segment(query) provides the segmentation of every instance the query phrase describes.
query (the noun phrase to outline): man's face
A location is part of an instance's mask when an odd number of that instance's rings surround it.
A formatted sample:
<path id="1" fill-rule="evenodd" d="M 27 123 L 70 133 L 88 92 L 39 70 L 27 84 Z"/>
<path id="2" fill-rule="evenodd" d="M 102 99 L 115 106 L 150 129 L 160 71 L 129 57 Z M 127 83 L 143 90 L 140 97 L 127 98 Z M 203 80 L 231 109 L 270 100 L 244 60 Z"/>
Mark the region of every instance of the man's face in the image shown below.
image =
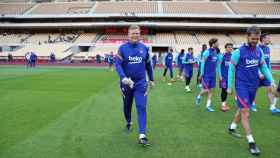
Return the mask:
<path id="1" fill-rule="evenodd" d="M 189 53 L 192 54 L 193 54 L 193 49 L 189 49 Z"/>
<path id="2" fill-rule="evenodd" d="M 226 47 L 226 52 L 232 52 L 233 50 L 233 46 L 229 45 Z"/>
<path id="3" fill-rule="evenodd" d="M 219 42 L 218 41 L 214 43 L 213 46 L 214 48 L 218 48 L 219 46 Z"/>
<path id="4" fill-rule="evenodd" d="M 269 45 L 270 43 L 270 37 L 271 36 L 267 35 L 262 39 L 262 43 L 266 45 Z"/>
<path id="5" fill-rule="evenodd" d="M 140 29 L 131 29 L 133 30 L 129 30 L 128 34 L 129 40 L 133 43 L 135 43 L 139 41 L 140 40 L 141 32 L 140 34 Z"/>
<path id="6" fill-rule="evenodd" d="M 258 43 L 260 36 L 259 34 L 255 33 L 251 33 L 251 34 L 247 36 L 248 44 L 253 47 L 257 47 L 256 46 Z"/>

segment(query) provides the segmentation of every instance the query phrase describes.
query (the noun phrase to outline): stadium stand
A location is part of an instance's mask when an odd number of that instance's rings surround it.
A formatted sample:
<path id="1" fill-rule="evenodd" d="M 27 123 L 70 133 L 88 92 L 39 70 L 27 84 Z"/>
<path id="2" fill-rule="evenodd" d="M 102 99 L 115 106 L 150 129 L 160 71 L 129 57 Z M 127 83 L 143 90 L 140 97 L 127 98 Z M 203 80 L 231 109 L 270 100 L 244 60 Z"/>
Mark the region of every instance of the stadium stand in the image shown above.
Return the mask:
<path id="1" fill-rule="evenodd" d="M 94 3 L 80 3 L 76 2 L 78 3 L 46 3 L 40 4 L 29 13 L 30 14 L 85 14 L 89 12 L 92 7 L 93 7 Z"/>
<path id="2" fill-rule="evenodd" d="M 200 43 L 200 44 L 207 43 L 208 43 L 209 39 L 213 38 L 217 38 L 219 39 L 219 43 L 223 45 L 227 43 L 233 43 L 233 42 L 230 37 L 225 35 L 226 34 L 221 34 L 219 33 L 215 34 L 213 33 L 209 34 L 201 32 L 201 33 L 196 34 L 198 39 Z"/>
<path id="3" fill-rule="evenodd" d="M 31 35 L 27 34 L 13 34 L 7 33 L 4 33 L 0 34 L 0 42 L 1 44 L 6 43 L 22 43 Z"/>
<path id="4" fill-rule="evenodd" d="M 104 54 L 109 54 L 112 50 L 115 54 L 118 50 L 119 44 L 103 44 L 99 45 L 96 45 L 96 47 L 93 51 L 91 55 L 92 56 L 96 56 L 98 54 L 104 57 L 106 55 Z"/>
<path id="5" fill-rule="evenodd" d="M 178 14 L 182 13 L 187 14 L 231 14 L 231 12 L 227 10 L 227 9 L 223 4 L 219 2 L 215 2 L 207 3 L 190 1 L 190 2 L 179 1 L 176 1 L 172 2 L 162 2 L 163 12 L 165 13 L 174 14 L 174 13 Z"/>
<path id="6" fill-rule="evenodd" d="M 73 41 L 80 35 L 77 33 L 60 33 L 62 34 L 56 33 L 36 33 L 26 39 L 25 43 L 39 44 L 54 43 L 73 43 Z"/>
<path id="7" fill-rule="evenodd" d="M 15 2 L 19 3 L 23 3 L 30 2 L 30 0 L 0 0 L 0 3 L 17 3 Z"/>
<path id="8" fill-rule="evenodd" d="M 280 63 L 280 47 L 275 47 L 271 49 L 271 59 L 272 63 Z"/>
<path id="9" fill-rule="evenodd" d="M 245 42 L 246 40 L 246 36 L 239 34 L 231 34 L 230 36 L 234 43 L 234 44 L 239 45 Z"/>
<path id="10" fill-rule="evenodd" d="M 113 40 L 117 40 L 124 41 L 128 39 L 127 35 L 123 34 L 106 34 L 102 36 L 101 39 L 103 41 Z"/>
<path id="11" fill-rule="evenodd" d="M 157 13 L 158 11 L 158 7 L 157 2 L 146 2 L 148 1 L 134 2 L 136 1 L 127 2 L 123 1 L 125 2 L 98 2 L 95 7 L 94 12 L 95 13 L 123 13 L 121 14 L 128 13 Z"/>
<path id="12" fill-rule="evenodd" d="M 35 4 L 23 3 L 0 3 L 0 14 L 22 14 L 33 6 Z"/>
<path id="13" fill-rule="evenodd" d="M 170 45 L 175 44 L 177 43 L 175 37 L 174 33 L 157 33 L 154 38 L 153 43 L 160 44 L 172 44 Z"/>
<path id="14" fill-rule="evenodd" d="M 25 54 L 28 52 L 35 52 L 38 56 L 39 60 L 48 60 L 49 58 L 50 53 L 53 52 L 55 53 L 57 60 L 61 60 L 68 56 L 72 54 L 72 52 L 68 49 L 72 46 L 68 44 L 47 44 L 39 46 L 37 45 L 32 44 L 28 44 L 23 47 L 22 48 L 12 52 L 14 59 L 22 60 L 25 58 Z M 1 56 L 7 56 L 9 52 L 3 52 L 2 51 Z"/>
<path id="15" fill-rule="evenodd" d="M 127 34 L 114 34 L 104 33 L 106 34 L 101 34 L 99 35 L 100 37 L 98 41 L 96 42 L 99 43 L 121 43 L 128 40 L 128 38 Z M 147 43 L 151 43 L 150 38 L 148 35 L 143 35 L 139 38 L 144 42 Z"/>
<path id="16" fill-rule="evenodd" d="M 48 43 L 52 43 L 49 41 L 55 40 L 58 36 L 59 34 L 58 33 L 54 34 L 46 33 L 37 33 L 39 34 L 35 34 L 31 36 L 27 39 L 25 43 L 30 43 L 37 44 L 42 43 L 40 44 Z"/>
<path id="17" fill-rule="evenodd" d="M 271 39 L 273 45 L 280 45 L 280 34 L 272 34 L 270 35 Z"/>
<path id="18" fill-rule="evenodd" d="M 228 2 L 224 3 L 220 2 L 209 2 L 205 3 L 205 1 L 164 1 L 158 2 L 152 1 L 137 1 L 101 2 L 100 1 L 95 4 L 95 2 L 81 1 L 76 1 L 66 2 L 66 0 L 60 0 L 53 3 L 41 3 L 37 4 L 24 1 L 25 0 L 13 0 L 13 2 L 19 2 L 17 3 L 2 3 L 5 2 L 11 2 L 9 1 L 0 1 L 0 14 L 23 14 L 30 9 L 30 13 L 29 11 L 28 14 L 87 14 L 91 11 L 95 14 L 101 13 L 106 14 L 114 13 L 119 14 L 149 14 L 153 13 L 178 14 L 216 14 L 221 15 L 236 14 L 267 15 L 280 15 L 280 3 L 265 2 L 263 1 Z"/>
<path id="19" fill-rule="evenodd" d="M 195 35 L 187 32 L 175 32 L 175 38 L 178 44 L 187 44 L 185 43 L 192 44 L 198 44 L 199 42 L 197 38 L 196 39 Z"/>
<path id="20" fill-rule="evenodd" d="M 245 3 L 237 2 L 239 3 L 230 2 L 228 4 L 236 14 L 243 14 L 264 15 L 279 15 L 280 13 L 280 3 Z"/>
<path id="21" fill-rule="evenodd" d="M 97 33 L 81 33 L 74 42 L 75 43 L 93 43 L 97 35 Z"/>

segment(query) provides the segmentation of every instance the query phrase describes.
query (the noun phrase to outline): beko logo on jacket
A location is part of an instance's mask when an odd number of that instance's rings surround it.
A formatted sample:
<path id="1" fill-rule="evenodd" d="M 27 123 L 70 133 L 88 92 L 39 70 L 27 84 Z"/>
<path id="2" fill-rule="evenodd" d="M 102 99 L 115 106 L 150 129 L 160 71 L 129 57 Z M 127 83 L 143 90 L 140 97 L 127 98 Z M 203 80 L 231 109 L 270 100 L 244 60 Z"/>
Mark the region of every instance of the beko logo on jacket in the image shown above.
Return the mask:
<path id="1" fill-rule="evenodd" d="M 212 62 L 216 62 L 218 58 L 215 56 L 213 57 L 212 58 Z"/>
<path id="2" fill-rule="evenodd" d="M 249 60 L 250 59 L 246 59 L 246 67 L 249 67 L 258 66 L 259 60 L 255 59 Z"/>
<path id="3" fill-rule="evenodd" d="M 135 56 L 133 57 L 129 56 L 128 58 L 129 62 L 129 64 L 133 64 L 142 63 L 142 57 Z"/>

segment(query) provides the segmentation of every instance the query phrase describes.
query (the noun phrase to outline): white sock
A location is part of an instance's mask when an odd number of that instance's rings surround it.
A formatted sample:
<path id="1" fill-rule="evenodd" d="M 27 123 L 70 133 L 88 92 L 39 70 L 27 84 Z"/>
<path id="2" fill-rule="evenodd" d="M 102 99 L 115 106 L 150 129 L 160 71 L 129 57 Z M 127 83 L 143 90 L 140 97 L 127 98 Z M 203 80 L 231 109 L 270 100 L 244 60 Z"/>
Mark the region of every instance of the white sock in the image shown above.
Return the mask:
<path id="1" fill-rule="evenodd" d="M 207 102 L 206 107 L 210 107 L 211 105 L 211 100 L 207 100 Z"/>
<path id="2" fill-rule="evenodd" d="M 140 134 L 139 137 L 139 139 L 145 138 L 147 136 L 144 134 Z"/>
<path id="3" fill-rule="evenodd" d="M 237 124 L 234 122 L 232 122 L 230 126 L 230 129 L 236 129 L 237 128 Z"/>
<path id="4" fill-rule="evenodd" d="M 274 97 L 273 101 L 273 105 L 274 103 L 276 106 L 278 99 L 277 97 Z"/>
<path id="5" fill-rule="evenodd" d="M 271 104 L 270 106 L 270 110 L 272 110 L 276 108 L 276 105 L 275 104 Z"/>
<path id="6" fill-rule="evenodd" d="M 270 106 L 270 110 L 276 109 L 276 105 L 278 100 L 275 96 L 273 99 L 273 102 Z"/>
<path id="7" fill-rule="evenodd" d="M 226 102 L 222 102 L 222 106 L 226 106 Z"/>
<path id="8" fill-rule="evenodd" d="M 248 143 L 254 143 L 255 142 L 253 136 L 251 134 L 246 136 L 248 141 Z"/>

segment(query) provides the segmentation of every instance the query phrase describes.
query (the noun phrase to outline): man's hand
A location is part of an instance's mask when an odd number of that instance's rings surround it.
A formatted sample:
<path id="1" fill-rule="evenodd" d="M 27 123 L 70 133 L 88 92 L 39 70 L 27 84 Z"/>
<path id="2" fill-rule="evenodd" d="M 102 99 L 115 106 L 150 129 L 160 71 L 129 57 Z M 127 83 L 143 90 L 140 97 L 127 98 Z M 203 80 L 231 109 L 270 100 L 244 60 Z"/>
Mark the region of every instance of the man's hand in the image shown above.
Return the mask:
<path id="1" fill-rule="evenodd" d="M 273 95 L 274 94 L 278 93 L 275 91 L 277 91 L 276 84 L 273 82 L 272 82 L 270 87 L 272 91 Z"/>
<path id="2" fill-rule="evenodd" d="M 259 77 L 262 81 L 264 79 L 264 75 L 263 74 L 259 74 Z"/>
<path id="3" fill-rule="evenodd" d="M 149 85 L 151 88 L 151 90 L 154 86 L 155 88 L 155 82 L 153 81 L 149 81 Z"/>
<path id="4" fill-rule="evenodd" d="M 228 87 L 227 92 L 230 96 L 232 93 L 232 89 L 229 89 Z"/>
<path id="5" fill-rule="evenodd" d="M 145 96 L 147 96 L 151 88 L 152 89 L 155 85 L 154 81 L 149 81 L 146 91 L 144 95 Z"/>
<path id="6" fill-rule="evenodd" d="M 121 82 L 126 85 L 127 85 L 131 88 L 135 87 L 134 86 L 134 82 L 129 78 L 125 77 L 126 78 L 123 78 Z"/>

